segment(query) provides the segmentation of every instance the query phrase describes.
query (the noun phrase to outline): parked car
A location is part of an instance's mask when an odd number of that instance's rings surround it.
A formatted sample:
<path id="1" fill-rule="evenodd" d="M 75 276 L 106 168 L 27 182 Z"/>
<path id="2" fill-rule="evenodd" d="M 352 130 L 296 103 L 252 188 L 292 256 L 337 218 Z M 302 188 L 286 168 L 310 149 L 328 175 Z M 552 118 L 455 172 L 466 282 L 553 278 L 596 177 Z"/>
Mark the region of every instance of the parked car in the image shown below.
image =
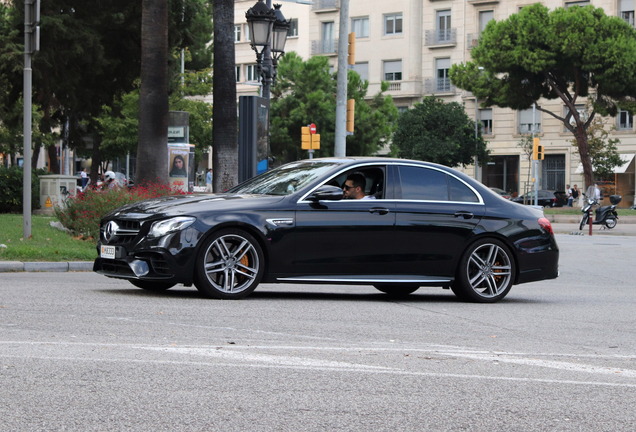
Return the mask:
<path id="1" fill-rule="evenodd" d="M 567 204 L 567 195 L 565 192 L 545 190 L 538 190 L 538 205 L 544 207 L 561 207 Z M 528 196 L 526 204 L 530 205 L 534 205 L 535 201 L 534 196 L 534 191 L 532 191 L 526 195 Z M 513 202 L 517 203 L 524 204 L 524 195 L 522 195 L 512 199 Z"/>
<path id="2" fill-rule="evenodd" d="M 310 283 L 374 285 L 380 291 L 393 295 L 408 295 L 424 285 L 451 288 L 460 299 L 477 302 L 495 302 L 505 297 L 513 285 L 557 277 L 559 252 L 550 223 L 539 210 L 503 200 L 487 187 L 458 171 L 436 164 L 398 159 L 361 157 L 313 159 L 289 163 L 253 178 L 222 194 L 170 196 L 130 204 L 109 213 L 101 221 L 94 271 L 109 277 L 125 279 L 140 288 L 155 291 L 165 290 L 179 283 L 189 286 L 194 284 L 201 293 L 211 298 L 238 299 L 248 295 L 261 283 Z M 343 199 L 343 190 L 348 174 L 361 173 L 365 181 L 364 192 L 369 199 Z"/>
<path id="3" fill-rule="evenodd" d="M 502 189 L 491 187 L 490 189 L 501 196 L 502 198 L 510 200 L 512 197 L 510 193 L 505 191 Z"/>

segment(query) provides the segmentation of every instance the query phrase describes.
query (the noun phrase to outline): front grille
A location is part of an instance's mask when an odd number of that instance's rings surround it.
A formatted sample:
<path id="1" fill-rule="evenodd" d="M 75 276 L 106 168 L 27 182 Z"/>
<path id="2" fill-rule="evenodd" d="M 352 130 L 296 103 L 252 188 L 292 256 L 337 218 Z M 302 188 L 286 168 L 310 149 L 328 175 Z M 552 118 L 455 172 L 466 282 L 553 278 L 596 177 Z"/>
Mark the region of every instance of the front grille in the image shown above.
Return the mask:
<path id="1" fill-rule="evenodd" d="M 162 254 L 158 253 L 150 252 L 143 253 L 135 254 L 135 258 L 144 260 L 149 261 L 152 268 L 155 273 L 164 275 L 171 274 L 170 269 L 168 263 L 164 258 Z"/>
<path id="2" fill-rule="evenodd" d="M 117 224 L 118 228 L 115 236 L 109 240 L 105 237 L 106 228 L 107 224 L 100 226 L 100 236 L 102 240 L 108 244 L 124 244 L 132 242 L 137 236 L 140 230 L 141 225 L 139 221 L 131 220 L 117 219 L 113 221 Z"/>
<path id="3" fill-rule="evenodd" d="M 108 273 L 112 273 L 121 275 L 125 275 L 134 276 L 134 274 L 132 270 L 127 263 L 120 261 L 104 261 L 102 265 L 102 271 Z"/>

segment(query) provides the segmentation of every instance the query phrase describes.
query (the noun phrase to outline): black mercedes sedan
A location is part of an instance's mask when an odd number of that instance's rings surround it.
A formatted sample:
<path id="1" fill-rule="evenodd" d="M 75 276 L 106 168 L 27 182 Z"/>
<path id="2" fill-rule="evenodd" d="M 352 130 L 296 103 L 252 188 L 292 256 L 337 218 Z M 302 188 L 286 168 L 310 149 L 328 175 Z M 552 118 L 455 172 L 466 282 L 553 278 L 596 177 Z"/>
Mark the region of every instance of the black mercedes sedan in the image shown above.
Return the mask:
<path id="1" fill-rule="evenodd" d="M 109 277 L 125 279 L 140 288 L 156 291 L 166 290 L 179 283 L 196 288 L 210 298 L 238 299 L 248 296 L 261 283 L 318 283 L 371 285 L 389 295 L 408 295 L 424 285 L 450 288 L 462 300 L 477 302 L 495 302 L 504 298 L 513 285 L 558 277 L 559 252 L 550 223 L 539 210 L 510 202 L 461 172 L 436 164 L 399 159 L 349 157 L 315 159 L 293 162 L 259 175 L 222 194 L 171 196 L 130 204 L 107 214 L 101 221 L 101 231 L 94 271 Z"/>

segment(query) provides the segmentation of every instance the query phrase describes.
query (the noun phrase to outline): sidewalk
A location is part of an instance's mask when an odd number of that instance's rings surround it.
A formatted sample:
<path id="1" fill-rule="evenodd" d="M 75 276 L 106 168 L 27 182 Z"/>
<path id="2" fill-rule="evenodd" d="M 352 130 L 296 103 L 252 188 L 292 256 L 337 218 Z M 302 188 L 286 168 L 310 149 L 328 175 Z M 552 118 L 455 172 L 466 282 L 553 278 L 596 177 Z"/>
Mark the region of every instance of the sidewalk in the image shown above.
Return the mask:
<path id="1" fill-rule="evenodd" d="M 5 272 L 84 272 L 93 271 L 93 262 L 30 262 L 8 261 L 0 261 L 0 273 Z"/>

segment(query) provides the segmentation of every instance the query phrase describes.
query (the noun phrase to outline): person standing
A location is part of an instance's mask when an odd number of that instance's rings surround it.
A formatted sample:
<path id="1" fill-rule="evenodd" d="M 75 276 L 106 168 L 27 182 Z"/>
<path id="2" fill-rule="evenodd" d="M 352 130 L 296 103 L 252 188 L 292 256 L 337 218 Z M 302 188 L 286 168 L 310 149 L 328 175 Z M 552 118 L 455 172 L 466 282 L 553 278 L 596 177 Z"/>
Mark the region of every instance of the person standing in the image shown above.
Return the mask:
<path id="1" fill-rule="evenodd" d="M 574 202 L 576 201 L 578 205 L 579 204 L 578 201 L 579 195 L 580 197 L 580 192 L 576 184 L 573 187 L 571 197 L 572 195 L 572 201 Z"/>
<path id="2" fill-rule="evenodd" d="M 82 172 L 81 170 L 81 178 L 82 190 L 84 190 L 87 184 L 88 180 L 87 174 L 86 172 L 86 168 L 83 168 Z"/>
<path id="3" fill-rule="evenodd" d="M 206 187 L 205 192 L 207 193 L 211 193 L 213 192 L 212 187 L 212 170 L 210 167 L 207 171 L 206 178 Z"/>
<path id="4" fill-rule="evenodd" d="M 567 186 L 566 184 L 567 192 L 567 201 L 568 199 L 567 206 L 569 207 L 573 207 L 573 191 L 569 184 Z"/>

